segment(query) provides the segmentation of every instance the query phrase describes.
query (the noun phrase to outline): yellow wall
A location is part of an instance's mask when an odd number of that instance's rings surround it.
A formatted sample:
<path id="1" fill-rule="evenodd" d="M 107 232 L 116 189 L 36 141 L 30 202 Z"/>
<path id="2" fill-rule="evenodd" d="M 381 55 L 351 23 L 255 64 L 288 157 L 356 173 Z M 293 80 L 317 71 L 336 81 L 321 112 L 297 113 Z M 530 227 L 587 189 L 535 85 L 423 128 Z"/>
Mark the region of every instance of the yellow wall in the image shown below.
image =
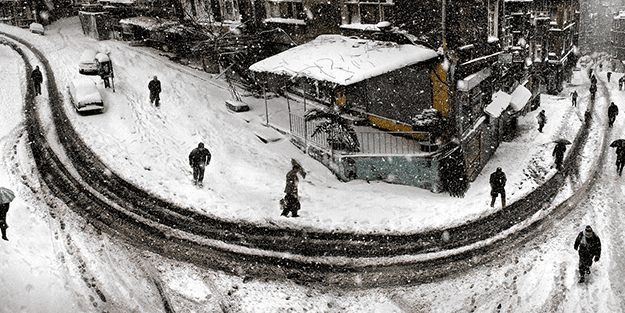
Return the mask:
<path id="1" fill-rule="evenodd" d="M 448 117 L 450 109 L 449 106 L 449 90 L 447 77 L 447 73 L 443 68 L 442 64 L 438 64 L 432 71 L 431 77 L 432 83 L 432 96 L 433 108 L 440 112 L 443 117 Z"/>

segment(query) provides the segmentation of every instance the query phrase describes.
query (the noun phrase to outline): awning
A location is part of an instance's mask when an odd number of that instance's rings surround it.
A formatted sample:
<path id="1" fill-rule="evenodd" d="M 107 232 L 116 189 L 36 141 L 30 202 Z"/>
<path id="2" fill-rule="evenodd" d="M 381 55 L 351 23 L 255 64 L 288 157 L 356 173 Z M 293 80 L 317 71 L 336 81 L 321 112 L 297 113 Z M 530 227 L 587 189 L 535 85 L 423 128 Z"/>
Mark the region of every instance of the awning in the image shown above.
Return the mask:
<path id="1" fill-rule="evenodd" d="M 472 89 L 479 84 L 484 80 L 490 76 L 492 72 L 490 68 L 485 68 L 472 74 L 457 82 L 457 89 L 460 91 L 468 91 Z"/>
<path id="2" fill-rule="evenodd" d="M 383 41 L 368 40 L 338 35 L 320 35 L 316 39 L 260 61 L 251 66 L 250 70 L 257 72 L 264 72 L 295 77 L 304 77 L 320 81 L 325 81 L 342 85 L 349 85 L 402 68 L 440 57 L 436 51 L 420 45 L 400 44 Z"/>
<path id="3" fill-rule="evenodd" d="M 492 95 L 492 101 L 484 110 L 487 114 L 493 118 L 497 118 L 506 110 L 510 103 L 511 99 L 511 95 L 508 94 L 502 91 L 499 91 Z"/>
<path id="4" fill-rule="evenodd" d="M 525 86 L 519 85 L 514 91 L 511 95 L 510 105 L 512 109 L 516 112 L 518 112 L 522 110 L 526 105 L 530 99 L 532 95 L 531 91 L 529 91 Z"/>

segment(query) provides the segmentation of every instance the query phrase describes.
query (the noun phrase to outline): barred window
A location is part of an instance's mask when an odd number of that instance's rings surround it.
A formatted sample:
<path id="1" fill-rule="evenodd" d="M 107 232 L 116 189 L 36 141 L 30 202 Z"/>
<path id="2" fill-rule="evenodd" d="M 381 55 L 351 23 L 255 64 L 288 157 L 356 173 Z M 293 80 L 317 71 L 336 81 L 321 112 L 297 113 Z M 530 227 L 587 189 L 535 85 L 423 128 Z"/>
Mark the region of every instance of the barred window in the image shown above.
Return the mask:
<path id="1" fill-rule="evenodd" d="M 376 24 L 380 22 L 392 19 L 393 0 L 351 0 L 345 3 L 347 11 L 345 15 L 346 19 L 346 24 Z"/>

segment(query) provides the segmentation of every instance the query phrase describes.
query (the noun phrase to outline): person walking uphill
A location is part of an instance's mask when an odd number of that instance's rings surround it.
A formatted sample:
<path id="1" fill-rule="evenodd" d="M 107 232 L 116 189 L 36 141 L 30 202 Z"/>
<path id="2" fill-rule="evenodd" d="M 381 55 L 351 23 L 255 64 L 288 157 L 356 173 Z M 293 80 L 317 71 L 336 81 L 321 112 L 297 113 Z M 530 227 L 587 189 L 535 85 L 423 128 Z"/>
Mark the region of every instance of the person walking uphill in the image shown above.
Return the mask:
<path id="1" fill-rule="evenodd" d="M 8 239 L 6 235 L 6 231 L 8 227 L 7 223 L 6 222 L 6 216 L 8 212 L 9 208 L 9 203 L 1 203 L 0 206 L 0 230 L 2 235 L 2 239 L 8 241 Z"/>
<path id="2" fill-rule="evenodd" d="M 600 239 L 594 232 L 590 226 L 586 226 L 584 230 L 578 234 L 574 244 L 574 249 L 578 251 L 579 259 L 579 269 L 580 277 L 579 282 L 581 283 L 585 281 L 585 275 L 590 274 L 590 268 L 593 262 L 599 262 L 601 251 L 601 244 Z"/>
<path id="3" fill-rule="evenodd" d="M 507 180 L 505 174 L 502 170 L 502 168 L 498 167 L 495 172 L 492 173 L 489 180 L 491 188 L 491 202 L 490 207 L 494 207 L 495 202 L 498 195 L 502 195 L 501 196 L 502 209 L 506 206 L 505 185 Z"/>
<path id="4" fill-rule="evenodd" d="M 623 169 L 625 166 L 625 147 L 621 146 L 618 146 L 616 150 L 616 165 L 617 173 L 620 177 L 622 174 Z"/>
<path id="5" fill-rule="evenodd" d="M 39 68 L 39 66 L 36 66 L 34 70 L 31 73 L 31 79 L 33 83 L 36 95 L 41 95 L 41 84 L 43 81 L 43 77 L 41 72 Z"/>
<path id="6" fill-rule="evenodd" d="M 609 126 L 610 127 L 612 127 L 614 123 L 615 119 L 619 112 L 618 107 L 613 103 L 615 102 L 611 102 L 610 106 L 608 108 Z"/>
<path id="7" fill-rule="evenodd" d="M 148 88 L 150 92 L 150 104 L 154 103 L 157 108 L 160 104 L 159 105 L 160 100 L 161 84 L 159 80 L 158 81 L 157 76 L 154 76 L 152 80 L 148 83 Z"/>
<path id="8" fill-rule="evenodd" d="M 557 143 L 554 149 L 552 154 L 555 158 L 555 162 L 556 168 L 557 170 L 561 170 L 564 156 L 564 152 L 566 151 L 566 146 L 564 143 L 558 142 L 560 143 Z"/>
<path id="9" fill-rule="evenodd" d="M 577 106 L 577 102 L 578 94 L 576 91 L 573 91 L 571 94 L 572 102 L 572 106 Z"/>
<path id="10" fill-rule="evenodd" d="M 538 131 L 542 133 L 544 125 L 546 124 L 547 120 L 544 109 L 543 111 L 542 109 L 541 111 L 537 116 L 538 127 Z"/>
<path id="11" fill-rule="evenodd" d="M 611 77 L 612 73 L 613 72 L 608 71 L 607 74 L 607 81 L 610 82 Z"/>
<path id="12" fill-rule="evenodd" d="M 284 190 L 285 194 L 284 198 L 280 201 L 282 209 L 281 216 L 288 216 L 289 211 L 292 217 L 299 217 L 298 212 L 300 208 L 300 204 L 298 194 L 298 184 L 299 180 L 297 175 L 299 174 L 304 178 L 306 177 L 306 173 L 300 164 L 294 159 L 291 160 L 292 165 L 292 169 L 286 174 L 286 185 Z"/>
<path id="13" fill-rule="evenodd" d="M 210 163 L 211 157 L 209 150 L 205 148 L 203 143 L 199 143 L 197 148 L 193 149 L 189 155 L 189 163 L 193 170 L 193 179 L 194 185 L 201 187 L 203 186 L 203 182 L 204 174 L 206 166 Z"/>
<path id="14" fill-rule="evenodd" d="M 623 86 L 625 82 L 625 76 L 621 76 L 623 77 L 619 78 L 618 82 L 619 90 L 622 90 L 623 88 Z"/>

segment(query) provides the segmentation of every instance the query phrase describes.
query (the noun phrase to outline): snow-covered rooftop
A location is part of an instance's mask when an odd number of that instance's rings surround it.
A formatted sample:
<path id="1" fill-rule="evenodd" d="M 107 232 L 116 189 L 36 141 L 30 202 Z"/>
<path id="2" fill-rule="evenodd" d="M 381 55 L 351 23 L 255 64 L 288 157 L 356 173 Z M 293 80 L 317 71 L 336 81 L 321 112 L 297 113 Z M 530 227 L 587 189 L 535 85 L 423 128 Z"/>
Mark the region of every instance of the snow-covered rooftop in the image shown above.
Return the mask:
<path id="1" fill-rule="evenodd" d="M 513 92 L 511 95 L 510 105 L 515 112 L 517 112 L 523 109 L 531 97 L 532 95 L 531 91 L 530 91 L 524 86 L 518 86 Z"/>
<path id="2" fill-rule="evenodd" d="M 493 118 L 498 118 L 501 114 L 501 113 L 505 111 L 509 105 L 511 100 L 511 95 L 508 94 L 502 91 L 498 91 L 492 95 L 492 102 L 483 110 Z"/>
<path id="3" fill-rule="evenodd" d="M 435 58 L 439 56 L 436 51 L 419 45 L 402 45 L 390 42 L 375 41 L 337 35 L 321 35 L 312 41 L 293 48 L 253 64 L 250 69 L 256 72 L 266 72 L 283 75 L 307 77 L 312 79 L 331 82 L 341 85 L 350 85 L 388 72 Z"/>

